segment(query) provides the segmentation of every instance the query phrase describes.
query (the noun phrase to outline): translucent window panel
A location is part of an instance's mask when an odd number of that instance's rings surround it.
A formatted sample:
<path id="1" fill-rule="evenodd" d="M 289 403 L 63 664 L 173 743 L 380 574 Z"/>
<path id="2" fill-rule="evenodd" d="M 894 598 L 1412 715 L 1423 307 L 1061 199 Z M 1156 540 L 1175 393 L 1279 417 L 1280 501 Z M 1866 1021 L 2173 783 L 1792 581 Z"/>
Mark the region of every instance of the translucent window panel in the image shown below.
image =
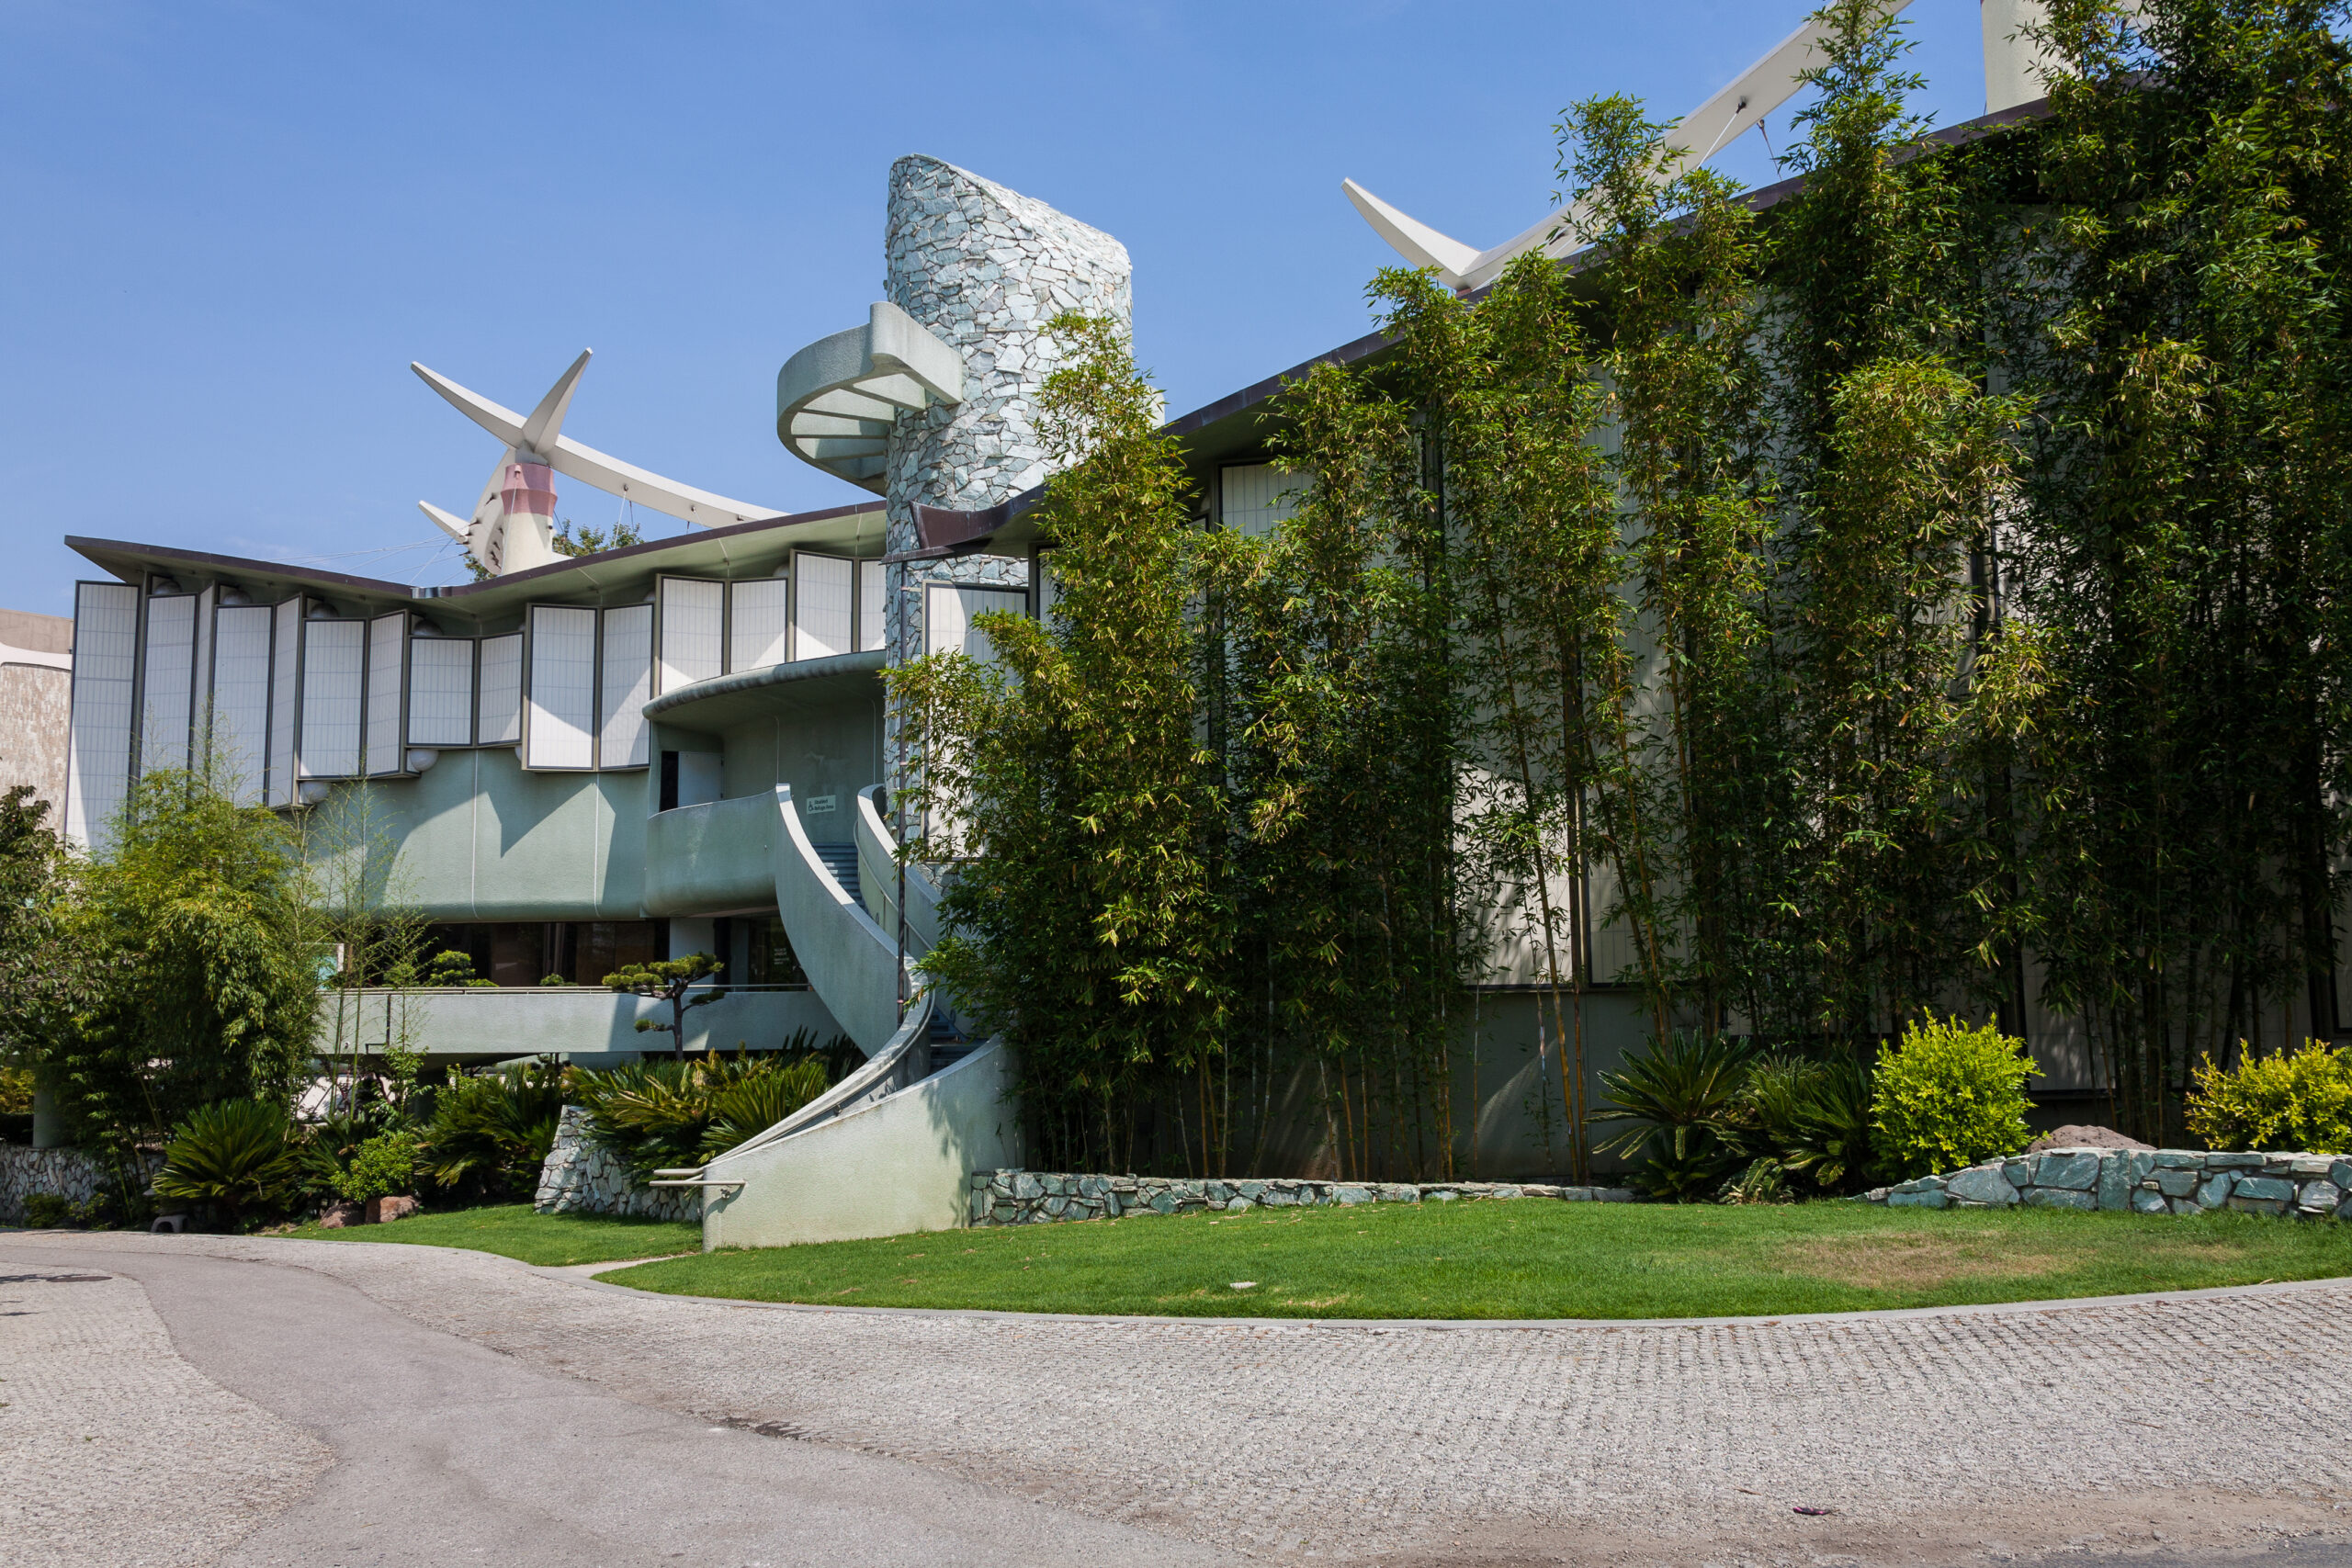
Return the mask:
<path id="1" fill-rule="evenodd" d="M 775 665 L 787 660 L 789 582 L 782 578 L 739 581 L 729 585 L 731 604 L 729 671 L 745 671 Z"/>
<path id="2" fill-rule="evenodd" d="M 659 692 L 664 693 L 724 673 L 724 617 L 727 585 L 723 582 L 665 577 L 660 583 L 660 630 Z"/>
<path id="3" fill-rule="evenodd" d="M 117 583 L 82 582 L 76 589 L 65 828 L 70 836 L 95 851 L 104 849 L 129 781 L 140 592 L 133 585 Z"/>
<path id="4" fill-rule="evenodd" d="M 861 559 L 856 564 L 857 603 L 857 649 L 861 651 L 878 650 L 885 646 L 886 631 L 887 569 L 879 560 Z"/>
<path id="5" fill-rule="evenodd" d="M 480 698 L 475 734 L 477 745 L 514 744 L 520 740 L 523 700 L 524 637 L 518 633 L 482 638 L 480 647 Z"/>
<path id="6" fill-rule="evenodd" d="M 303 779 L 354 777 L 359 773 L 361 759 L 364 657 L 368 623 L 356 620 L 310 619 L 301 623 L 302 652 L 300 730 L 297 739 L 297 776 Z"/>
<path id="7" fill-rule="evenodd" d="M 288 806 L 293 798 L 296 727 L 299 716 L 300 634 L 303 603 L 298 598 L 273 606 L 273 645 L 270 710 L 270 736 L 267 757 L 266 801 L 270 806 Z"/>
<path id="8" fill-rule="evenodd" d="M 792 658 L 796 660 L 836 656 L 853 650 L 853 560 L 802 552 L 794 557 L 794 634 Z"/>
<path id="9" fill-rule="evenodd" d="M 1271 463 L 1228 466 L 1221 471 L 1221 522 L 1227 529 L 1256 537 L 1270 534 L 1279 524 L 1294 516 L 1309 479 L 1303 474 L 1283 472 Z"/>
<path id="10" fill-rule="evenodd" d="M 211 682 L 211 745 L 214 770 L 236 801 L 248 805 L 263 799 L 269 731 L 272 611 L 267 605 L 223 606 L 215 615 Z"/>
<path id="11" fill-rule="evenodd" d="M 526 694 L 524 732 L 525 767 L 536 769 L 590 769 L 594 767 L 596 612 L 592 609 L 536 605 L 530 611 L 529 670 Z"/>
<path id="12" fill-rule="evenodd" d="M 368 624 L 365 769 L 372 776 L 400 773 L 404 763 L 403 714 L 406 668 L 407 615 L 399 612 L 373 618 Z"/>
<path id="13" fill-rule="evenodd" d="M 141 708 L 139 747 L 141 769 L 188 767 L 197 599 L 190 595 L 150 596 L 146 601 L 146 630 L 141 673 Z"/>
<path id="14" fill-rule="evenodd" d="M 407 741 L 409 745 L 428 748 L 470 746 L 474 738 L 473 692 L 476 644 L 471 638 L 413 637 L 410 642 L 410 681 Z"/>
<path id="15" fill-rule="evenodd" d="M 986 663 L 996 663 L 996 653 L 987 635 L 973 626 L 974 619 L 984 613 L 1003 611 L 1026 614 L 1027 594 L 1018 591 L 933 583 L 926 586 L 926 652 L 960 651 Z"/>
<path id="16" fill-rule="evenodd" d="M 654 608 L 649 604 L 611 609 L 604 612 L 598 765 L 605 769 L 634 768 L 648 764 L 650 728 L 641 710 L 650 700 Z"/>

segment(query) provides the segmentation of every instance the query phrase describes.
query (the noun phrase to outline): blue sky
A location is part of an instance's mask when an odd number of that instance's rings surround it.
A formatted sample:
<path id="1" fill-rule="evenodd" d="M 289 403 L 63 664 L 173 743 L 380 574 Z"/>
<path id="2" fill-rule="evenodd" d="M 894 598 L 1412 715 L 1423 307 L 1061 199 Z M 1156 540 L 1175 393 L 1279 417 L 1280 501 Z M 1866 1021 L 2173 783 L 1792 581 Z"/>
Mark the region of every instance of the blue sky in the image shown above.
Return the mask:
<path id="1" fill-rule="evenodd" d="M 413 502 L 469 508 L 499 449 L 407 371 L 414 358 L 510 406 L 527 408 L 582 345 L 595 348 L 566 432 L 688 483 L 788 510 L 843 503 L 859 494 L 787 457 L 773 436 L 775 371 L 795 348 L 860 320 L 879 288 L 885 170 L 899 153 L 933 153 L 1117 234 L 1136 263 L 1138 351 L 1181 413 L 1366 331 L 1363 283 L 1392 258 L 1339 193 L 1344 175 L 1464 242 L 1490 245 L 1541 217 L 1554 187 L 1552 125 L 1573 99 L 1612 90 L 1643 96 L 1662 117 L 1690 108 L 1800 22 L 1807 0 L 1411 4 L 600 5 L 0 2 L 0 530 L 11 565 L 0 605 L 66 615 L 74 579 L 99 574 L 59 542 L 71 533 L 315 563 L 405 581 L 457 581 L 465 574 Z M 1910 12 L 1928 111 L 1948 125 L 1982 108 L 1976 0 L 1920 0 Z M 1751 185 L 1778 177 L 1754 134 L 1716 162 Z M 617 503 L 560 480 L 566 515 L 605 525 Z"/>

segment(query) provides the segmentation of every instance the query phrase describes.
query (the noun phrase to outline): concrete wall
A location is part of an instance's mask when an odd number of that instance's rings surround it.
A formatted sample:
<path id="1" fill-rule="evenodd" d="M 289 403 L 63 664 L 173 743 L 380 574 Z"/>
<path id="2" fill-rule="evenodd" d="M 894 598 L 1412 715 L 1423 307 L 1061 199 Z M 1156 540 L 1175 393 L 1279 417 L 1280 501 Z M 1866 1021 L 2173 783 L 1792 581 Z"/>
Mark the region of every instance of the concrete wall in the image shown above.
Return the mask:
<path id="1" fill-rule="evenodd" d="M 1012 1061 L 1002 1047 L 991 1045 L 868 1107 L 816 1125 L 738 1157 L 726 1156 L 708 1174 L 745 1182 L 739 1190 L 712 1189 L 704 1213 L 704 1247 L 769 1246 L 883 1236 L 956 1228 L 964 1224 L 969 1173 L 1023 1163 L 1016 1109 L 1010 1100 Z"/>
<path id="2" fill-rule="evenodd" d="M 806 818 L 814 842 L 850 843 L 854 837 L 855 793 L 883 780 L 882 703 L 878 695 L 733 728 L 724 733 L 726 796 L 768 795 L 778 783 L 791 786 L 795 798 L 804 804 L 829 795 L 835 801 L 834 811 Z"/>
<path id="3" fill-rule="evenodd" d="M 646 908 L 650 915 L 666 916 L 770 908 L 775 903 L 773 854 L 780 819 L 772 792 L 675 808 L 649 818 L 646 825 Z"/>
<path id="4" fill-rule="evenodd" d="M 369 990 L 323 998 L 316 1042 L 321 1053 L 379 1051 L 395 1032 L 405 1033 L 408 1047 L 439 1057 L 493 1058 L 559 1053 L 579 1057 L 615 1053 L 666 1052 L 673 1047 L 669 1034 L 635 1031 L 639 1017 L 669 1022 L 669 1007 L 645 998 L 589 987 L 464 988 L 406 991 Z M 842 1031 L 820 999 L 809 990 L 734 989 L 718 1002 L 687 1011 L 687 1050 L 774 1047 L 799 1028 L 810 1029 L 822 1043 Z"/>
<path id="5" fill-rule="evenodd" d="M 71 671 L 33 663 L 0 662 L 0 792 L 27 784 L 51 807 L 48 821 L 52 828 L 62 828 L 70 711 Z M 45 653 L 66 654 L 72 649 L 73 625 L 71 618 L 0 609 L 0 644 Z"/>

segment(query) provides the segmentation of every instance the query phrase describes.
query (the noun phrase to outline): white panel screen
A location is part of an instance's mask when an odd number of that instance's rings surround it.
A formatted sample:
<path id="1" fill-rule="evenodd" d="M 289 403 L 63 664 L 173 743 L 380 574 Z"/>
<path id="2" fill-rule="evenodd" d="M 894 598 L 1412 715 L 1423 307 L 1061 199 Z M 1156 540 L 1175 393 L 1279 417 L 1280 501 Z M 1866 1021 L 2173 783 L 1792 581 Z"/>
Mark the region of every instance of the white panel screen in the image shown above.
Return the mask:
<path id="1" fill-rule="evenodd" d="M 729 671 L 740 671 L 776 665 L 787 660 L 789 583 L 785 578 L 738 581 L 729 585 L 731 618 Z"/>
<path id="2" fill-rule="evenodd" d="M 146 631 L 141 685 L 141 769 L 186 768 L 189 763 L 189 741 L 197 599 L 188 595 L 150 596 L 146 602 Z"/>
<path id="3" fill-rule="evenodd" d="M 857 606 L 857 649 L 862 651 L 877 650 L 885 646 L 886 620 L 885 611 L 888 570 L 879 560 L 861 559 L 856 564 Z"/>
<path id="4" fill-rule="evenodd" d="M 403 699 L 405 684 L 406 614 L 399 612 L 373 618 L 368 624 L 368 687 L 365 769 L 372 776 L 400 773 L 403 764 Z"/>
<path id="5" fill-rule="evenodd" d="M 591 609 L 537 605 L 531 607 L 528 680 L 526 684 L 524 766 L 536 769 L 589 769 L 594 767 L 596 612 Z"/>
<path id="6" fill-rule="evenodd" d="M 1269 535 L 1281 523 L 1292 517 L 1309 480 L 1306 475 L 1283 472 L 1270 463 L 1227 467 L 1221 473 L 1222 500 L 1221 521 L 1226 529 L 1254 536 Z"/>
<path id="7" fill-rule="evenodd" d="M 727 585 L 723 582 L 675 578 L 661 579 L 659 692 L 665 693 L 722 673 L 724 615 Z"/>
<path id="8" fill-rule="evenodd" d="M 266 772 L 266 804 L 276 807 L 292 803 L 295 750 L 294 739 L 299 712 L 300 632 L 302 603 L 298 597 L 274 606 L 269 740 Z"/>
<path id="9" fill-rule="evenodd" d="M 1001 611 L 1026 613 L 1027 594 L 1017 591 L 967 587 L 933 583 L 926 587 L 926 652 L 958 651 L 988 663 L 996 662 L 996 653 L 987 635 L 971 625 L 974 618 L 985 613 Z"/>
<path id="10" fill-rule="evenodd" d="M 853 649 L 853 560 L 802 552 L 796 554 L 793 565 L 795 592 L 793 660 L 831 657 Z"/>
<path id="11" fill-rule="evenodd" d="M 356 620 L 311 619 L 302 622 L 302 659 L 300 733 L 298 739 L 298 776 L 304 779 L 356 777 L 360 768 L 364 651 L 368 623 Z"/>
<path id="12" fill-rule="evenodd" d="M 410 745 L 427 748 L 469 746 L 473 741 L 473 688 L 476 643 L 471 638 L 447 638 L 418 636 L 410 641 L 410 682 L 407 740 Z"/>
<path id="13" fill-rule="evenodd" d="M 521 739 L 524 637 L 519 633 L 482 638 L 480 649 L 480 706 L 477 719 L 476 742 L 482 745 L 514 744 Z"/>
<path id="14" fill-rule="evenodd" d="M 270 714 L 271 609 L 266 605 L 225 606 L 216 612 L 211 681 L 212 745 L 213 769 L 240 805 L 262 800 Z"/>
<path id="15" fill-rule="evenodd" d="M 85 582 L 77 584 L 71 694 L 66 828 L 68 834 L 94 851 L 104 850 L 128 784 L 140 595 L 136 587 L 119 583 Z"/>
<path id="16" fill-rule="evenodd" d="M 650 604 L 612 609 L 604 613 L 598 767 L 608 769 L 639 767 L 648 764 L 650 727 L 640 711 L 650 700 L 653 607 Z"/>

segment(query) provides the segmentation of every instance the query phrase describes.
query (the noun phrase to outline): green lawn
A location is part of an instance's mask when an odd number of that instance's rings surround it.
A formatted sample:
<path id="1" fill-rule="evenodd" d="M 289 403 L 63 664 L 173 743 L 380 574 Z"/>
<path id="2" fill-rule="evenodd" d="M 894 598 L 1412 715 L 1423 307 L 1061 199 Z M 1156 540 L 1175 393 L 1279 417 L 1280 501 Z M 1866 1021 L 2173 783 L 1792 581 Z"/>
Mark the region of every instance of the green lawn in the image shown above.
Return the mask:
<path id="1" fill-rule="evenodd" d="M 424 1213 L 386 1224 L 325 1229 L 307 1224 L 289 1233 L 301 1238 L 446 1247 L 492 1252 L 535 1265 L 555 1266 L 648 1258 L 699 1250 L 702 1243 L 700 1225 L 641 1218 L 587 1214 L 541 1215 L 524 1203 Z"/>
<path id="2" fill-rule="evenodd" d="M 2352 1275 L 2352 1226 L 2230 1213 L 2170 1219 L 2041 1210 L 1933 1212 L 1835 1202 L 1774 1207 L 1584 1204 L 1532 1200 L 1196 1215 L 936 1233 L 885 1240 L 725 1251 L 641 1265 L 601 1277 L 648 1291 L 765 1301 L 1125 1314 L 1500 1318 L 1745 1315 L 2030 1300 Z"/>

